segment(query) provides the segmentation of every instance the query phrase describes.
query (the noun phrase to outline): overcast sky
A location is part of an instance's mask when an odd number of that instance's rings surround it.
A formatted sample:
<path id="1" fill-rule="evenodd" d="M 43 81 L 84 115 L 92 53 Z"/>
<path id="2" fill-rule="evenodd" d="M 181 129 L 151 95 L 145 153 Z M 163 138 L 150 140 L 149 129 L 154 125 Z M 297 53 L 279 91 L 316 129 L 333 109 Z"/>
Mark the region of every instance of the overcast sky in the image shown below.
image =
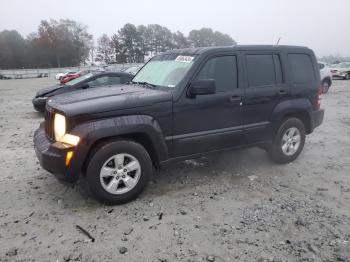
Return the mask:
<path id="1" fill-rule="evenodd" d="M 230 35 L 240 44 L 275 44 L 280 36 L 281 44 L 304 45 L 313 49 L 318 56 L 333 54 L 350 56 L 350 0 L 201 0 L 197 1 L 185 0 L 126 0 L 121 1 L 113 0 L 100 0 L 96 1 L 80 0 L 62 0 L 58 1 L 42 0 L 1 0 L 0 23 L 0 31 L 7 29 L 14 29 L 25 35 L 37 30 L 40 20 L 54 18 L 69 18 L 88 25 L 90 33 L 97 37 L 104 33 L 111 35 L 126 23 L 142 24 L 146 25 L 156 23 L 167 27 L 174 32 L 178 30 L 186 34 L 192 29 L 199 29 L 203 27 L 209 27 Z"/>

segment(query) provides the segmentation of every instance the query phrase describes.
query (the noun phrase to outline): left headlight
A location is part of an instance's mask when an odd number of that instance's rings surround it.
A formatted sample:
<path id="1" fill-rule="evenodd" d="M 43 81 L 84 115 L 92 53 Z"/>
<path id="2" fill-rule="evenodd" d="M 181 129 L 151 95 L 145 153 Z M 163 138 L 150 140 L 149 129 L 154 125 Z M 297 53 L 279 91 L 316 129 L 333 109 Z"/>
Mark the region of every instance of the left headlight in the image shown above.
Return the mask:
<path id="1" fill-rule="evenodd" d="M 54 117 L 54 128 L 55 140 L 63 143 L 76 146 L 79 143 L 80 139 L 79 137 L 74 135 L 68 134 L 66 132 L 66 119 L 63 115 L 56 113 Z"/>
<path id="2" fill-rule="evenodd" d="M 60 139 L 62 139 L 66 132 L 66 120 L 65 116 L 64 116 L 60 114 L 56 113 L 54 117 L 54 133 L 56 141 L 60 141 Z"/>

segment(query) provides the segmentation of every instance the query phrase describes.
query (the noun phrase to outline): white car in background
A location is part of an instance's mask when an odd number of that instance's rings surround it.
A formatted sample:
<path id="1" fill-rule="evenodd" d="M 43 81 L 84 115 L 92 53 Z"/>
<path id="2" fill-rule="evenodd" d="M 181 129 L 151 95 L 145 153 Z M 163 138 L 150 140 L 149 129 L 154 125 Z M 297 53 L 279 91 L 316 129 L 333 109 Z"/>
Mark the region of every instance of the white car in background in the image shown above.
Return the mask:
<path id="1" fill-rule="evenodd" d="M 331 69 L 326 63 L 322 62 L 318 62 L 318 66 L 320 71 L 322 87 L 323 87 L 322 93 L 327 93 L 329 89 L 329 88 L 332 84 L 332 76 Z"/>
<path id="2" fill-rule="evenodd" d="M 336 64 L 329 66 L 331 67 L 331 71 L 333 78 L 338 78 L 346 80 L 350 80 L 350 62 L 341 62 L 343 63 Z"/>
<path id="3" fill-rule="evenodd" d="M 73 71 L 67 71 L 64 73 L 59 73 L 55 75 L 55 79 L 58 80 L 62 80 L 60 79 L 67 75 L 70 74 L 74 74 L 77 72 Z"/>

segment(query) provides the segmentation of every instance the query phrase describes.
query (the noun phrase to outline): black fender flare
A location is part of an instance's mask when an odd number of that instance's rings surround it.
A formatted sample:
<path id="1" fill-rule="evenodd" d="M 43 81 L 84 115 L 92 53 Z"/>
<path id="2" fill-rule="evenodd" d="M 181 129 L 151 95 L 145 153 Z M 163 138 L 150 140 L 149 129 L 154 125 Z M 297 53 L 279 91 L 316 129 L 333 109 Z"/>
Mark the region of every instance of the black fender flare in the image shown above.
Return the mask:
<path id="1" fill-rule="evenodd" d="M 126 116 L 122 116 L 97 120 L 80 124 L 73 128 L 70 133 L 74 135 L 78 135 L 81 139 L 81 140 L 76 149 L 76 161 L 74 161 L 76 170 L 82 170 L 83 166 L 93 147 L 101 141 L 118 138 L 119 137 L 130 137 L 130 135 L 136 136 L 141 134 L 147 137 L 152 145 L 152 150 L 156 155 L 156 159 L 160 162 L 168 159 L 168 151 L 163 132 L 158 122 L 152 117 L 148 115 L 130 115 Z"/>
<path id="2" fill-rule="evenodd" d="M 296 98 L 298 99 L 287 100 L 283 101 L 276 105 L 271 115 L 270 123 L 272 123 L 272 130 L 273 136 L 279 127 L 283 120 L 284 119 L 289 115 L 297 117 L 304 118 L 300 120 L 302 120 L 306 126 L 307 130 L 310 127 L 311 123 L 311 119 L 312 105 L 309 99 L 305 98 Z M 309 130 L 308 133 L 312 131 L 313 130 Z"/>

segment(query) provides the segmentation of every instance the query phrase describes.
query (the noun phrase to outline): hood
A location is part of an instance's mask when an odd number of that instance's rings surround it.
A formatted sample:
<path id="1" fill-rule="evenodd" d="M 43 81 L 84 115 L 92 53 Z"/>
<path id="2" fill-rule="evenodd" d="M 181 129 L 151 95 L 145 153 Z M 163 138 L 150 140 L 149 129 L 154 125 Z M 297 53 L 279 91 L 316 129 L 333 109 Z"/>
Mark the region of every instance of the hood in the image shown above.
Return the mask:
<path id="1" fill-rule="evenodd" d="M 172 92 L 150 89 L 136 85 L 119 85 L 115 86 L 93 88 L 55 96 L 48 101 L 48 106 L 63 112 L 66 116 L 71 117 L 80 116 L 78 115 L 94 114 L 119 110 L 134 109 L 138 107 L 152 106 L 153 104 L 163 102 L 170 101 L 172 98 Z"/>
<path id="2" fill-rule="evenodd" d="M 36 97 L 41 97 L 46 95 L 64 86 L 62 85 L 56 85 L 48 87 L 47 87 L 39 90 L 36 94 Z"/>

